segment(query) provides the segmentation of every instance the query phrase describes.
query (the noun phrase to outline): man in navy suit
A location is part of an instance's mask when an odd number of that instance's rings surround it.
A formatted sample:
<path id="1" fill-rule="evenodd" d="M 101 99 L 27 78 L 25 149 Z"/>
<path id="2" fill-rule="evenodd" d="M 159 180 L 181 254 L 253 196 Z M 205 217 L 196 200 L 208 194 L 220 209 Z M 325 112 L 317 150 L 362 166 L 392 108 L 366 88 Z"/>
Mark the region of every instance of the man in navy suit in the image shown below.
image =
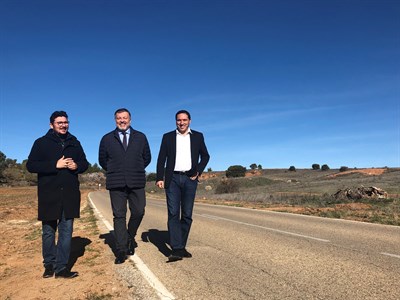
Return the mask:
<path id="1" fill-rule="evenodd" d="M 115 264 L 119 264 L 124 263 L 128 255 L 133 255 L 137 245 L 135 237 L 144 215 L 146 202 L 145 189 L 146 182 L 145 169 L 149 164 L 151 160 L 151 154 L 149 145 L 146 136 L 141 132 L 136 130 L 131 127 L 131 114 L 126 108 L 120 108 L 114 114 L 116 128 L 102 137 L 99 148 L 99 162 L 101 166 L 106 172 L 106 186 L 110 196 L 113 214 L 114 230 L 116 241 L 116 255 Z M 131 213 L 129 218 L 128 227 L 126 223 L 127 207 L 127 202 Z"/>
<path id="2" fill-rule="evenodd" d="M 191 117 L 189 112 L 185 110 L 179 110 L 175 116 L 177 129 L 163 135 L 157 162 L 157 174 L 156 185 L 160 188 L 164 188 L 166 192 L 168 211 L 168 228 L 172 252 L 168 259 L 170 262 L 180 260 L 184 257 L 192 257 L 191 253 L 186 250 L 186 246 L 192 222 L 192 215 L 196 191 L 199 177 L 205 169 L 210 157 L 201 132 L 195 131 L 190 129 Z"/>

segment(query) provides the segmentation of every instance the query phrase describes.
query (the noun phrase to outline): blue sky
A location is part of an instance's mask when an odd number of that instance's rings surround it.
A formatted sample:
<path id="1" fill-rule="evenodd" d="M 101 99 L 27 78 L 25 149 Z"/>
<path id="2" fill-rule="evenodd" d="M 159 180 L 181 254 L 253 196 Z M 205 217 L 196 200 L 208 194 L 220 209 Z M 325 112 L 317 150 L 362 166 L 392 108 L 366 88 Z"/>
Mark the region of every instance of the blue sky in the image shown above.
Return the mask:
<path id="1" fill-rule="evenodd" d="M 0 151 L 19 162 L 26 159 L 35 139 L 45 134 L 49 127 L 49 115 L 56 110 L 65 110 L 70 115 L 70 132 L 79 138 L 91 164 L 97 163 L 98 145 L 102 136 L 115 128 L 113 113 L 117 108 L 126 107 L 132 112 L 132 126 L 148 136 L 153 158 L 147 172 L 154 172 L 162 134 L 175 128 L 174 114 L 180 109 L 188 109 L 192 115 L 192 128 L 204 133 L 211 159 L 207 167 L 221 171 L 237 164 L 247 167 L 254 162 L 266 168 L 311 168 L 312 163 L 327 164 L 332 168 L 347 167 L 400 167 L 400 1 L 379 0 L 369 1 L 342 0 L 224 1 L 128 1 L 116 0 L 102 1 L 80 0 L 58 1 L 0 0 Z"/>

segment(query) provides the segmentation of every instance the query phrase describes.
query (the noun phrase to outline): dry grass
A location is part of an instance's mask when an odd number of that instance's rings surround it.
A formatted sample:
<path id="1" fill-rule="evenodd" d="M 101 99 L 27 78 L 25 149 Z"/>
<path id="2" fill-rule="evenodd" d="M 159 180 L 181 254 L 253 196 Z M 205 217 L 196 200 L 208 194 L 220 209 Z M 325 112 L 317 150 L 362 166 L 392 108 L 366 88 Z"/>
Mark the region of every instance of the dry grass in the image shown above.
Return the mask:
<path id="1" fill-rule="evenodd" d="M 240 190 L 232 192 L 219 194 L 215 193 L 224 179 L 225 172 L 205 173 L 198 188 L 196 201 L 217 204 L 296 213 L 326 217 L 347 219 L 395 225 L 400 225 L 400 168 L 370 168 L 368 169 L 354 169 L 343 172 L 333 169 L 325 171 L 306 169 L 299 169 L 294 172 L 281 169 L 267 169 L 255 172 L 249 172 L 245 178 L 228 179 Z M 358 201 L 353 204 L 351 200 L 339 201 L 331 196 L 340 189 L 353 188 L 363 186 L 367 187 L 372 186 L 378 187 L 389 193 L 389 199 L 385 200 L 374 199 Z M 164 197 L 163 191 L 156 189 L 153 183 L 148 183 L 147 190 L 154 196 Z"/>

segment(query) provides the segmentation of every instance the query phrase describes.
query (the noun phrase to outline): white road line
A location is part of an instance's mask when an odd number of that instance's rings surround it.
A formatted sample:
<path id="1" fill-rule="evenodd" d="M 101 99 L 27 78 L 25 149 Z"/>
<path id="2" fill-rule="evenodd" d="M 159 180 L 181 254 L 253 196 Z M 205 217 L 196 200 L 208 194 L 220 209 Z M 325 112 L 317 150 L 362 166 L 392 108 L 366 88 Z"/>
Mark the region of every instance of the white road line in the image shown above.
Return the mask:
<path id="1" fill-rule="evenodd" d="M 165 300 L 170 300 L 177 299 L 167 289 L 155 275 L 151 271 L 144 263 L 139 257 L 136 253 L 128 259 L 132 260 L 135 264 L 135 265 L 141 272 L 144 277 L 148 282 L 156 291 L 160 299 Z M 113 226 L 106 220 L 94 204 L 89 194 L 88 196 L 90 204 L 98 218 L 106 225 L 107 229 L 111 231 L 114 230 Z"/>
<path id="2" fill-rule="evenodd" d="M 196 214 L 200 216 L 201 216 L 215 220 L 222 220 L 231 222 L 243 225 L 259 228 L 267 230 L 284 234 L 289 235 L 310 239 L 322 242 L 330 242 L 330 240 L 323 239 L 309 236 L 281 230 L 276 229 L 262 226 L 244 222 L 234 220 L 226 218 L 224 218 L 212 215 L 204 214 Z"/>
<path id="3" fill-rule="evenodd" d="M 381 252 L 380 254 L 387 256 L 398 258 L 400 259 L 400 255 L 393 254 L 389 253 Z"/>

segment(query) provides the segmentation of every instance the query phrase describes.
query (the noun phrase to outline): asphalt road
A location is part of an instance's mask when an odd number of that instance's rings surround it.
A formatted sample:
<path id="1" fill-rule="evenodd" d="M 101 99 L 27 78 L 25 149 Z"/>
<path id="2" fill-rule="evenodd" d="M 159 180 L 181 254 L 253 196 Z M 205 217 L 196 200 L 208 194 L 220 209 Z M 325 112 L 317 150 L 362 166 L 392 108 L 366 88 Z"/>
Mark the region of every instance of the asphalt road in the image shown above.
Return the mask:
<path id="1" fill-rule="evenodd" d="M 195 203 L 194 219 L 187 249 L 192 253 L 194 257 L 171 263 L 166 263 L 168 254 L 167 215 L 165 201 L 148 198 L 145 215 L 137 237 L 138 245 L 136 254 L 173 296 L 178 299 L 400 299 L 400 227 L 321 218 L 298 215 L 201 204 Z M 112 225 L 112 218 L 108 193 L 99 191 L 91 193 L 91 198 L 97 208 Z"/>

